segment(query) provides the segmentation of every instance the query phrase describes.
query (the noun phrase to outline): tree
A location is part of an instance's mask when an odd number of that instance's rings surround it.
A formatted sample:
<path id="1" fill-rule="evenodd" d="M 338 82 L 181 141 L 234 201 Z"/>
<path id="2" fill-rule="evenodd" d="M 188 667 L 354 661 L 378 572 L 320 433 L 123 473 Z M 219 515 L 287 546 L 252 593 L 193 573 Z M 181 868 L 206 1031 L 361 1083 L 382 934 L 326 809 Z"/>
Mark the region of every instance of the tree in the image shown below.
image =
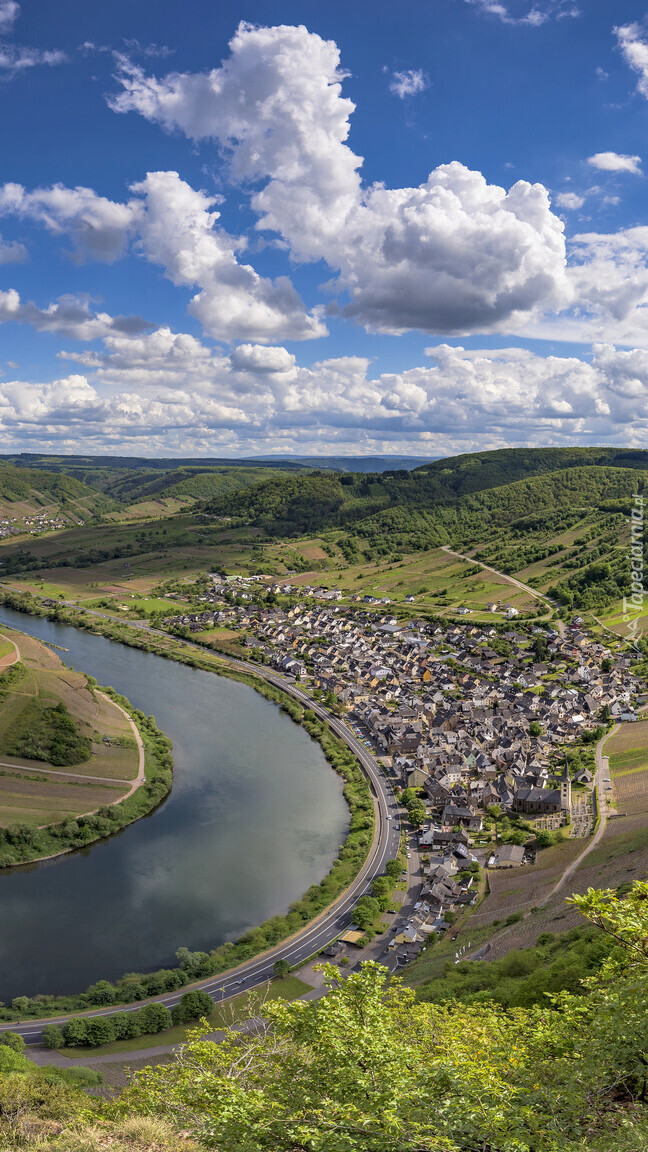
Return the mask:
<path id="1" fill-rule="evenodd" d="M 102 980 L 89 987 L 85 994 L 89 1004 L 98 1005 L 108 1005 L 115 1002 L 117 995 L 116 988 L 108 981 Z"/>
<path id="2" fill-rule="evenodd" d="M 273 965 L 273 972 L 276 978 L 285 979 L 290 973 L 290 963 L 285 959 L 277 959 Z"/>
<path id="3" fill-rule="evenodd" d="M 386 862 L 385 868 L 385 872 L 387 876 L 395 880 L 400 878 L 402 867 L 401 862 L 396 859 L 391 859 Z"/>
<path id="4" fill-rule="evenodd" d="M 87 1040 L 87 1022 L 85 1018 L 81 1017 L 73 1017 L 63 1025 L 62 1031 L 66 1047 L 85 1046 Z"/>
<path id="5" fill-rule="evenodd" d="M 416 827 L 421 827 L 425 822 L 427 818 L 427 812 L 425 806 L 421 800 L 412 801 L 408 806 L 408 816 L 411 823 Z"/>
<path id="6" fill-rule="evenodd" d="M 366 895 L 361 897 L 353 911 L 353 921 L 362 932 L 369 928 L 373 927 L 380 914 L 380 909 L 377 899 Z"/>
<path id="7" fill-rule="evenodd" d="M 393 889 L 393 880 L 386 876 L 378 876 L 373 879 L 371 891 L 373 896 L 380 899 L 380 897 L 389 896 Z"/>
<path id="8" fill-rule="evenodd" d="M 65 1041 L 61 1028 L 55 1024 L 47 1024 L 43 1029 L 43 1043 L 46 1048 L 55 1050 L 64 1047 Z"/>
<path id="9" fill-rule="evenodd" d="M 172 1018 L 173 1024 L 179 1024 L 199 1019 L 204 1016 L 209 1017 L 213 1011 L 214 1005 L 212 998 L 206 993 L 201 990 L 194 990 L 183 994 L 179 1002 L 172 1010 Z"/>
<path id="10" fill-rule="evenodd" d="M 10 1031 L 6 1031 L 4 1032 L 0 1032 L 0 1045 L 6 1046 L 18 1052 L 23 1052 L 25 1046 L 25 1042 L 22 1036 L 18 1033 Z"/>
<path id="11" fill-rule="evenodd" d="M 96 1047 L 111 1042 L 115 1040 L 115 1030 L 109 1017 L 103 1017 L 99 1016 L 89 1018 L 87 1022 L 86 1038 L 85 1043 L 91 1047 Z"/>
<path id="12" fill-rule="evenodd" d="M 142 1034 L 153 1033 L 157 1033 L 171 1027 L 173 1021 L 170 1010 L 163 1004 L 154 1002 L 146 1005 L 137 1012 L 138 1021 Z"/>
<path id="13" fill-rule="evenodd" d="M 544 848 L 552 846 L 555 843 L 554 834 L 548 831 L 539 830 L 536 837 L 538 848 Z"/>
<path id="14" fill-rule="evenodd" d="M 139 1011 L 129 1011 L 116 1013 L 110 1017 L 115 1033 L 115 1037 L 117 1040 L 138 1038 L 142 1033 L 142 1031 L 139 1019 Z"/>
<path id="15" fill-rule="evenodd" d="M 546 660 L 548 653 L 548 647 L 546 639 L 542 636 L 537 636 L 534 642 L 534 650 L 535 662 L 542 663 Z"/>
<path id="16" fill-rule="evenodd" d="M 535 738 L 539 737 L 542 733 L 542 727 L 539 722 L 534 720 L 530 723 L 529 728 L 529 733 L 530 737 Z"/>

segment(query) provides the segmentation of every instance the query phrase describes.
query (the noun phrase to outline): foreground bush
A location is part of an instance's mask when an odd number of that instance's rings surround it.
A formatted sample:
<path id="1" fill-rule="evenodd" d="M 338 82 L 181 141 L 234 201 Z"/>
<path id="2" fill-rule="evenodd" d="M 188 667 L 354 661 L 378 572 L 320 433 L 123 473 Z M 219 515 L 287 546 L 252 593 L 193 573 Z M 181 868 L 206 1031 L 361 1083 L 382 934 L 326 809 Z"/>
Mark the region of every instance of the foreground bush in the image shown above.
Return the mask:
<path id="1" fill-rule="evenodd" d="M 174 1063 L 138 1073 L 117 1107 L 125 1112 L 135 1110 L 187 1125 L 198 1140 L 222 1152 L 580 1152 L 646 1152 L 648 1142 L 648 883 L 639 883 L 624 901 L 614 893 L 590 892 L 572 902 L 619 945 L 620 953 L 607 959 L 598 975 L 587 979 L 587 996 L 564 992 L 540 1006 L 506 1011 L 495 1004 L 417 1004 L 413 992 L 375 963 L 364 964 L 360 972 L 345 979 L 335 968 L 326 967 L 329 995 L 319 1001 L 265 1004 L 265 1028 L 229 1031 L 223 1043 L 213 1044 L 196 1029 Z"/>

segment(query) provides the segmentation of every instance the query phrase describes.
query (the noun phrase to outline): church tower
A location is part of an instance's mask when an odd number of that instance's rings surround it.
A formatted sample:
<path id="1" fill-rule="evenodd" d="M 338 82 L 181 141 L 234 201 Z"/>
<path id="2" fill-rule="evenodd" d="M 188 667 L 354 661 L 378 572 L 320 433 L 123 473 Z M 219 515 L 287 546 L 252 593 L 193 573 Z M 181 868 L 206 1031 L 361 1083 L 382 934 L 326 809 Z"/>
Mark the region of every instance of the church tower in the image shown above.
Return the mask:
<path id="1" fill-rule="evenodd" d="M 560 783 L 561 809 L 570 814 L 571 812 L 571 795 L 572 789 L 567 760 L 566 757 Z"/>

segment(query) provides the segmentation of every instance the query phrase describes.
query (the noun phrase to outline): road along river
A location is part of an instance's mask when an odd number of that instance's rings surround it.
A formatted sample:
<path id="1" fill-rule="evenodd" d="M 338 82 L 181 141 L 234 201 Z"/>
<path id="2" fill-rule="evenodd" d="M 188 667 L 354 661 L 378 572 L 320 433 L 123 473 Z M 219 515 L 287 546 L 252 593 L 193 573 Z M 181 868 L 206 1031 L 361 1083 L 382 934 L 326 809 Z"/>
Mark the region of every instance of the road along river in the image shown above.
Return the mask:
<path id="1" fill-rule="evenodd" d="M 116 688 L 147 714 L 153 714 L 174 745 L 175 774 L 172 794 L 157 811 L 114 837 L 57 860 L 0 872 L 0 1001 L 22 994 L 75 992 L 99 978 L 117 978 L 125 972 L 172 966 L 176 948 L 209 949 L 282 911 L 327 872 L 347 831 L 348 815 L 340 781 L 329 766 L 318 744 L 274 705 L 246 685 L 144 653 L 70 627 L 0 608 L 0 622 L 70 650 L 60 653 L 65 662 Z"/>

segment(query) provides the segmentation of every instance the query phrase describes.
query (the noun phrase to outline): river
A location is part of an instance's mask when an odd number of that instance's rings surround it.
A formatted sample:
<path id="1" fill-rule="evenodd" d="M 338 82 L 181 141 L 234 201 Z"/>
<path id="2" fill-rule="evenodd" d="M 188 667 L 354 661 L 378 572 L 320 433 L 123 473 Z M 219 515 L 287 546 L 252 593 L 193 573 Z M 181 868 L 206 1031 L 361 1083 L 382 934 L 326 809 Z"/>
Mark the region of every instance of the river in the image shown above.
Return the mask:
<path id="1" fill-rule="evenodd" d="M 244 684 L 172 662 L 70 627 L 0 608 L 0 623 L 70 649 L 57 654 L 68 664 L 125 694 L 136 707 L 153 716 L 173 742 L 175 767 L 172 793 L 159 809 L 108 840 L 48 862 L 0 872 L 0 1001 L 22 994 L 63 994 L 82 990 L 94 980 L 173 965 L 178 946 L 207 950 L 282 911 L 327 872 L 346 834 L 349 819 L 340 781 L 328 764 L 319 745 L 275 705 Z"/>

